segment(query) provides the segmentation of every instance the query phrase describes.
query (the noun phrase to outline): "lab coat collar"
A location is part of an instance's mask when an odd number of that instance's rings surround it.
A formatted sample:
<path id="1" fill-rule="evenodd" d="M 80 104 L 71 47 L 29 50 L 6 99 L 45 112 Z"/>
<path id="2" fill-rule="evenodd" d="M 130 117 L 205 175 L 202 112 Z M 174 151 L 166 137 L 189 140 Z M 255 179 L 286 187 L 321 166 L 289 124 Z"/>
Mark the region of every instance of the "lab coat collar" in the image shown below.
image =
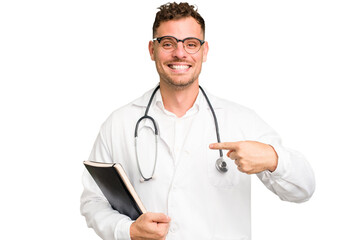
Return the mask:
<path id="1" fill-rule="evenodd" d="M 146 108 L 152 93 L 154 90 L 158 85 L 158 83 L 155 87 L 148 91 L 143 94 L 140 98 L 136 99 L 133 103 L 133 105 Z M 203 88 L 207 95 L 213 108 L 216 109 L 222 109 L 225 107 L 223 101 L 220 99 L 207 92 L 206 88 Z M 201 99 L 205 101 L 205 106 L 209 107 L 202 93 L 199 94 L 201 94 L 203 99 Z M 157 101 L 155 100 L 157 99 L 153 99 L 153 102 Z"/>

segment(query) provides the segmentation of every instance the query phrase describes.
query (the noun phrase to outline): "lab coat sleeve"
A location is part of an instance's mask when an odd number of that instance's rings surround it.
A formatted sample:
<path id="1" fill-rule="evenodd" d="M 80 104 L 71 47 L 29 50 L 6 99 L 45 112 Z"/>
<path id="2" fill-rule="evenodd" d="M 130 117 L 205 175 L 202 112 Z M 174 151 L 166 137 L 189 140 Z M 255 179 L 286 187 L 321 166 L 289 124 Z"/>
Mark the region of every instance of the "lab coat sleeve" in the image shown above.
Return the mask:
<path id="1" fill-rule="evenodd" d="M 258 177 L 269 190 L 278 195 L 281 200 L 300 203 L 309 200 L 314 192 L 315 188 L 315 179 L 314 174 L 310 165 L 302 154 L 294 150 L 283 147 L 281 143 L 281 140 L 277 133 L 260 118 L 255 112 L 251 126 L 252 126 L 253 139 L 257 141 L 269 144 L 274 148 L 278 156 L 278 166 L 274 172 L 266 171 L 257 174 Z"/>
<path id="2" fill-rule="evenodd" d="M 103 239 L 108 240 L 121 240 L 130 239 L 129 229 L 133 221 L 127 216 L 119 213 L 113 209 L 89 173 L 85 169 L 83 176 L 83 183 L 84 189 L 80 199 L 81 205 L 80 207 L 81 213 L 86 219 L 88 227 L 93 228 L 98 235 Z M 89 160 L 101 162 L 112 162 L 105 140 L 101 131 L 96 140 L 91 154 Z"/>

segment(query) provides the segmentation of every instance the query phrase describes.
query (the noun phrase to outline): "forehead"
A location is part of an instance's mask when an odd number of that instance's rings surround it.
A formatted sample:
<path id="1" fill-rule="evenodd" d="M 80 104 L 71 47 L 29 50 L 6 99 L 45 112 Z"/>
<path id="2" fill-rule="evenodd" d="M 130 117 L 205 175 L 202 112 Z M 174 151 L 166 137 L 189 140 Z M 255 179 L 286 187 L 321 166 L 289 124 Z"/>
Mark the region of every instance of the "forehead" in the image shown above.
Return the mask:
<path id="1" fill-rule="evenodd" d="M 187 18 L 183 18 L 175 20 L 171 20 L 164 22 L 161 23 L 156 32 L 157 37 L 168 35 L 181 39 L 188 37 L 196 37 L 202 39 L 203 37 L 203 33 L 200 25 L 194 18 L 190 17 L 185 17 Z"/>

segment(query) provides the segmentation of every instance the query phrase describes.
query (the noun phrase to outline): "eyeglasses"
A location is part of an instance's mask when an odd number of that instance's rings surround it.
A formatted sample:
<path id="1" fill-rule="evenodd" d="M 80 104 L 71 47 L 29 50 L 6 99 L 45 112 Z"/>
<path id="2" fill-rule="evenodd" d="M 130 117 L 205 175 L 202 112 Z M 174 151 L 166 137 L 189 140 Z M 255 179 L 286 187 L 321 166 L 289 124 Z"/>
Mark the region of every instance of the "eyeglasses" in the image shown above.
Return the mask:
<path id="1" fill-rule="evenodd" d="M 178 42 L 182 42 L 185 51 L 190 54 L 194 54 L 198 52 L 203 44 L 206 42 L 204 41 L 194 37 L 190 37 L 183 39 L 182 40 L 172 36 L 162 36 L 164 37 L 154 38 L 153 41 L 158 41 L 160 45 L 161 49 L 162 49 L 166 52 L 171 52 L 177 49 L 178 43 Z"/>

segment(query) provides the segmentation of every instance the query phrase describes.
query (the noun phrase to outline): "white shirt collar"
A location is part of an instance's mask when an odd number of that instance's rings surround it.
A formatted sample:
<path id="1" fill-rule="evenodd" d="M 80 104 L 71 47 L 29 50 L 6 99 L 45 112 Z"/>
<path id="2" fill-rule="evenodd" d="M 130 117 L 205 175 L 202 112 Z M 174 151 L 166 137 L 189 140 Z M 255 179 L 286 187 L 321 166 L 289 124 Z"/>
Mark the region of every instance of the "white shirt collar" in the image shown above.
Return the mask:
<path id="1" fill-rule="evenodd" d="M 204 107 L 202 105 L 204 98 L 203 100 L 203 97 L 198 96 L 201 95 L 200 90 L 199 93 L 193 105 L 186 113 L 185 115 L 180 118 L 185 118 L 191 116 L 195 114 L 199 111 L 200 107 Z M 158 90 L 154 97 L 154 101 L 156 106 L 164 113 L 167 115 L 172 116 L 177 116 L 175 114 L 165 109 L 160 90 L 159 92 Z"/>

